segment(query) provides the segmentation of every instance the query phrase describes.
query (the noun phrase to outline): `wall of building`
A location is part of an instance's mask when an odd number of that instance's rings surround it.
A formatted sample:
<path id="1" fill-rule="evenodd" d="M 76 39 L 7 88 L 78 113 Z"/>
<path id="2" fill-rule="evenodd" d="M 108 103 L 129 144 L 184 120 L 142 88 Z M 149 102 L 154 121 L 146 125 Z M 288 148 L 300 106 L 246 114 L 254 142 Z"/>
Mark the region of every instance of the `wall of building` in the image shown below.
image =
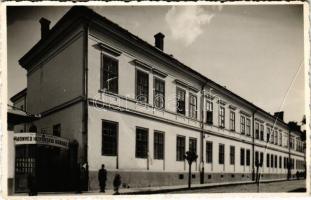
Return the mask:
<path id="1" fill-rule="evenodd" d="M 83 93 L 83 35 L 82 28 L 80 28 L 65 36 L 62 43 L 54 46 L 45 56 L 39 59 L 33 68 L 28 72 L 27 83 L 27 108 L 29 113 L 36 114 L 46 111 L 62 104 L 82 95 Z"/>

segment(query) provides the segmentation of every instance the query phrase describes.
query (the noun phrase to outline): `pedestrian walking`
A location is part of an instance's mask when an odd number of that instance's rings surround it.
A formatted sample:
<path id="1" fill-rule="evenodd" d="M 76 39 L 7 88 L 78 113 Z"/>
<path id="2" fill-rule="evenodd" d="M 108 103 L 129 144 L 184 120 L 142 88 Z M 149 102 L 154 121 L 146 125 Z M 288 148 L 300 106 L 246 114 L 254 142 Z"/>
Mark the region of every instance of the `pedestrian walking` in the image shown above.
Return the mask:
<path id="1" fill-rule="evenodd" d="M 106 184 L 107 176 L 107 172 L 105 168 L 105 166 L 103 163 L 102 166 L 98 173 L 98 179 L 100 187 L 100 192 L 105 192 Z"/>
<path id="2" fill-rule="evenodd" d="M 121 176 L 118 174 L 116 174 L 114 178 L 113 184 L 115 193 L 113 194 L 118 195 L 119 193 L 119 188 L 121 184 Z"/>

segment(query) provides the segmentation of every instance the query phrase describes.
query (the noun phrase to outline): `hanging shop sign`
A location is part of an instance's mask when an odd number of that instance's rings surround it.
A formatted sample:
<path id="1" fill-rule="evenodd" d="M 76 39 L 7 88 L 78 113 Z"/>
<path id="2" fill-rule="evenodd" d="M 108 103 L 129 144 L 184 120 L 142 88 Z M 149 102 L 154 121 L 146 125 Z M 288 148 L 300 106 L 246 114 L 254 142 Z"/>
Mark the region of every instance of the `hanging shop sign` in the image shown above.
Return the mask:
<path id="1" fill-rule="evenodd" d="M 68 149 L 69 145 L 69 140 L 67 139 L 51 135 L 44 134 L 30 133 L 17 133 L 15 134 L 14 135 L 14 141 L 15 145 L 35 144 L 46 145 L 58 147 Z"/>

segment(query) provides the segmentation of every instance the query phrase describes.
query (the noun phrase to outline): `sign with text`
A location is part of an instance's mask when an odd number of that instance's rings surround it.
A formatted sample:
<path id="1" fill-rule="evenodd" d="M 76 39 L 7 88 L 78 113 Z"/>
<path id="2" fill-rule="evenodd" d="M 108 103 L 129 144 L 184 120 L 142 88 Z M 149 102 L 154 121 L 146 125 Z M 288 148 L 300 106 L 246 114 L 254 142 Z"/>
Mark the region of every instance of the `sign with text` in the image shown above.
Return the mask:
<path id="1" fill-rule="evenodd" d="M 15 133 L 14 136 L 14 141 L 15 145 L 35 144 L 37 144 L 53 146 L 68 149 L 69 144 L 69 140 L 67 139 L 51 135 L 44 134 L 30 133 Z"/>

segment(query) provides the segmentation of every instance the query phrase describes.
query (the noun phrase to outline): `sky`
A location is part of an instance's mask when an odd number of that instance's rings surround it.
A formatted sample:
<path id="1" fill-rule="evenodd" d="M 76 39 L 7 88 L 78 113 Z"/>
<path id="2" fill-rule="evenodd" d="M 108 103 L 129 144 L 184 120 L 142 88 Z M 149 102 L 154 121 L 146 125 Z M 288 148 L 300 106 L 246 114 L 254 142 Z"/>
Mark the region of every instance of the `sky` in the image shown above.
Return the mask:
<path id="1" fill-rule="evenodd" d="M 299 5 L 225 5 L 223 6 L 121 6 L 89 7 L 97 12 L 151 44 L 154 44 L 154 35 L 159 32 L 164 33 L 164 52 L 171 54 L 180 61 L 214 81 L 272 114 L 277 111 L 285 111 L 284 117 L 285 121 L 296 121 L 300 122 L 304 114 L 304 83 L 303 52 L 303 7 Z M 40 38 L 40 29 L 39 18 L 44 17 L 51 21 L 51 28 L 71 7 L 57 7 L 27 6 L 29 7 L 9 7 L 7 11 L 8 77 L 8 99 L 12 96 L 26 87 L 26 72 L 17 62 Z"/>

